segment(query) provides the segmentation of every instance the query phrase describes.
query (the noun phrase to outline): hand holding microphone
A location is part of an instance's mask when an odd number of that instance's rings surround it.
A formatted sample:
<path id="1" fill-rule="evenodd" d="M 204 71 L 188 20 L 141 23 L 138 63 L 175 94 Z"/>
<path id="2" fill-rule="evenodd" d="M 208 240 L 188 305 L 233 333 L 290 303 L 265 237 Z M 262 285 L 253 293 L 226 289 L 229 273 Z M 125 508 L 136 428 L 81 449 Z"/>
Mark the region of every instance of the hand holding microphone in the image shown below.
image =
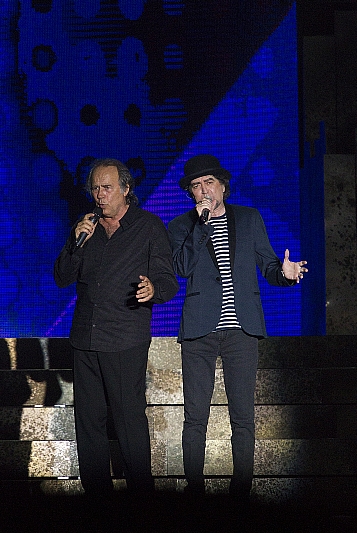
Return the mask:
<path id="1" fill-rule="evenodd" d="M 200 215 L 200 223 L 203 224 L 207 222 L 209 220 L 210 210 L 211 205 L 212 201 L 211 197 L 207 195 L 205 195 L 204 200 L 200 202 L 198 203 L 202 204 L 204 204 L 208 203 L 203 201 L 206 200 L 210 201 L 209 202 L 209 207 L 203 207 L 203 208 Z"/>
<path id="2" fill-rule="evenodd" d="M 99 207 L 95 207 L 93 211 L 93 216 L 92 216 L 88 219 L 93 225 L 97 224 L 97 223 L 101 217 L 103 212 L 103 209 Z M 82 231 L 79 235 L 76 241 L 75 247 L 77 248 L 81 247 L 89 233 L 89 232 Z"/>

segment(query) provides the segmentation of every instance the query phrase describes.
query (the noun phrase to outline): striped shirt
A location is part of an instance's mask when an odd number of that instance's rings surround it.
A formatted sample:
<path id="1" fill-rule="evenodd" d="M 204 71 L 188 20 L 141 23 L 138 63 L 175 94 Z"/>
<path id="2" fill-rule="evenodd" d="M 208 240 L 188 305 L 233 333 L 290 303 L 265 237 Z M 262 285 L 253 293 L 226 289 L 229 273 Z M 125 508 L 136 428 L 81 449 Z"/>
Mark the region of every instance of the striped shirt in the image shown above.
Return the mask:
<path id="1" fill-rule="evenodd" d="M 214 232 L 211 237 L 219 269 L 222 286 L 222 305 L 220 318 L 215 330 L 220 330 L 224 329 L 237 328 L 241 327 L 237 318 L 235 306 L 234 292 L 229 252 L 228 233 L 227 216 L 225 214 L 221 216 L 211 218 L 209 223 L 214 227 Z"/>

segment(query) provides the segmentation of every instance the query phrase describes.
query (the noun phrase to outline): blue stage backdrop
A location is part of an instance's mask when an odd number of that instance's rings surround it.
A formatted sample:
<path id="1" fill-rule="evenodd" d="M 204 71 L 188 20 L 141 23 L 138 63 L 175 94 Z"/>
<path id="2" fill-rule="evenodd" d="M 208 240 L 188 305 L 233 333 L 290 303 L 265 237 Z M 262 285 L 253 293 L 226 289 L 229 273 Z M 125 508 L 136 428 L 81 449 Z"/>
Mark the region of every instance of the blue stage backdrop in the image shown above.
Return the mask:
<path id="1" fill-rule="evenodd" d="M 280 258 L 289 247 L 292 260 L 300 260 L 297 47 L 295 2 L 272 0 L 187 0 L 30 0 L 16 1 L 4 0 L 0 25 L 1 105 L 0 137 L 1 227 L 0 260 L 1 297 L 0 337 L 68 337 L 75 301 L 75 286 L 58 290 L 53 281 L 53 265 L 75 220 L 93 208 L 82 187 L 90 164 L 96 157 L 116 157 L 128 165 L 136 179 L 136 191 L 142 207 L 159 215 L 165 222 L 191 208 L 193 204 L 177 186 L 185 161 L 194 154 L 207 153 L 217 156 L 232 175 L 230 202 L 257 207 L 263 215 L 272 244 Z M 301 335 L 301 285 L 290 291 L 271 287 L 262 279 L 261 290 L 269 335 Z M 176 336 L 185 285 L 182 280 L 180 292 L 172 302 L 154 309 L 153 336 Z"/>

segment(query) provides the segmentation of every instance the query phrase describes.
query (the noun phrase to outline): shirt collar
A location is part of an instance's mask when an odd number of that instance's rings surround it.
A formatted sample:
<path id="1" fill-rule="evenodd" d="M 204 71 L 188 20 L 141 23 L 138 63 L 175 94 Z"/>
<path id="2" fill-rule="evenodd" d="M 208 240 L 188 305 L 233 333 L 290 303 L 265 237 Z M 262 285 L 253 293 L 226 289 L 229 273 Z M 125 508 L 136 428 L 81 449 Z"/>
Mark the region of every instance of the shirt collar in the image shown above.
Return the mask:
<path id="1" fill-rule="evenodd" d="M 137 208 L 134 204 L 130 203 L 128 209 L 124 215 L 120 220 L 120 226 L 124 229 L 125 229 L 130 226 L 130 225 L 137 217 L 138 212 Z"/>

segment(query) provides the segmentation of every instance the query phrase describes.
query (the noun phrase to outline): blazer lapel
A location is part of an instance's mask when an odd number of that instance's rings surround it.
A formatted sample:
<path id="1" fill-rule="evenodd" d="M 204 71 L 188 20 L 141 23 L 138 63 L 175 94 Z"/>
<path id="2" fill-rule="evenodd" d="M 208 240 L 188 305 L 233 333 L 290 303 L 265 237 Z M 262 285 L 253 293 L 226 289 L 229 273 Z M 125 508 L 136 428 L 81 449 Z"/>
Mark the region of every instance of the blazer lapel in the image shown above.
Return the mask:
<path id="1" fill-rule="evenodd" d="M 219 270 L 219 268 L 218 264 L 214 250 L 213 244 L 211 238 L 209 238 L 206 244 L 206 246 L 208 250 L 212 260 L 217 270 Z"/>
<path id="2" fill-rule="evenodd" d="M 233 274 L 234 263 L 236 244 L 236 227 L 234 214 L 233 210 L 229 204 L 225 204 L 227 217 L 228 231 L 228 235 L 229 249 L 231 270 Z M 219 269 L 218 264 L 214 250 L 213 243 L 210 237 L 206 245 L 212 260 L 218 271 Z"/>
<path id="3" fill-rule="evenodd" d="M 231 271 L 233 275 L 234 264 L 236 245 L 236 226 L 234 214 L 233 210 L 229 204 L 225 204 L 227 216 L 228 232 L 229 249 L 230 257 Z"/>

